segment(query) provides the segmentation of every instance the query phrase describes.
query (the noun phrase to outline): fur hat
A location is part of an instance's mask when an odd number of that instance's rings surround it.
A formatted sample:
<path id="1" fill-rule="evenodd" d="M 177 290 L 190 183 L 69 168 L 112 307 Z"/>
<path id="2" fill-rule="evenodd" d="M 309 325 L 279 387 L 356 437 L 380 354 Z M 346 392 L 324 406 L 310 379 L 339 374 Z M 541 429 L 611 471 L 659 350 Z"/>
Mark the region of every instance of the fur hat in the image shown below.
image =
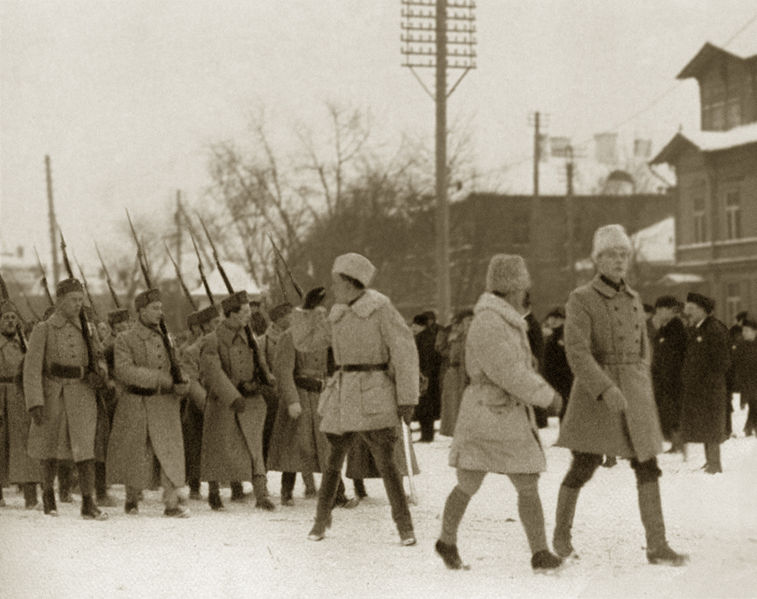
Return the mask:
<path id="1" fill-rule="evenodd" d="M 518 290 L 527 290 L 531 285 L 531 279 L 525 261 L 520 255 L 500 254 L 495 254 L 491 259 L 488 266 L 486 278 L 486 291 L 506 294 Z"/>
<path id="2" fill-rule="evenodd" d="M 249 303 L 247 292 L 243 290 L 234 293 L 221 301 L 221 305 L 224 315 L 227 315 L 232 312 L 236 311 L 244 305 Z"/>
<path id="3" fill-rule="evenodd" d="M 686 302 L 695 304 L 701 307 L 707 314 L 711 314 L 713 312 L 715 305 L 715 301 L 708 297 L 698 293 L 693 292 L 689 292 L 686 299 Z"/>
<path id="4" fill-rule="evenodd" d="M 272 322 L 275 322 L 291 313 L 293 306 L 288 302 L 282 302 L 272 308 L 269 312 L 269 316 Z"/>
<path id="5" fill-rule="evenodd" d="M 108 312 L 107 316 L 108 324 L 112 327 L 123 322 L 127 322 L 130 317 L 128 309 L 123 308 L 119 308 Z"/>
<path id="6" fill-rule="evenodd" d="M 654 308 L 665 308 L 678 309 L 680 308 L 680 304 L 677 298 L 671 295 L 664 295 L 657 298 L 654 305 Z"/>
<path id="7" fill-rule="evenodd" d="M 219 316 L 217 306 L 211 305 L 200 310 L 190 313 L 186 318 L 187 327 L 191 329 L 194 326 L 201 326 L 211 321 L 215 318 Z"/>
<path id="8" fill-rule="evenodd" d="M 349 253 L 338 256 L 335 260 L 332 269 L 332 273 L 342 274 L 350 277 L 362 283 L 365 287 L 369 286 L 375 274 L 376 270 L 375 266 L 365 257 L 356 253 Z"/>
<path id="9" fill-rule="evenodd" d="M 623 248 L 632 251 L 632 246 L 631 241 L 622 225 L 616 224 L 611 224 L 600 227 L 596 230 L 594 235 L 591 256 L 592 260 L 596 261 L 599 255 L 604 251 L 613 248 Z"/>
<path id="10" fill-rule="evenodd" d="M 554 317 L 555 318 L 565 319 L 566 317 L 564 308 L 561 306 L 557 306 L 550 311 L 546 316 L 546 318 Z"/>
<path id="11" fill-rule="evenodd" d="M 147 306 L 152 303 L 157 301 L 161 301 L 161 293 L 159 289 L 153 288 L 140 293 L 134 297 L 134 302 L 135 310 L 139 311 Z"/>
<path id="12" fill-rule="evenodd" d="M 78 279 L 72 278 L 68 278 L 60 281 L 56 286 L 56 298 L 60 298 L 64 296 L 69 293 L 76 292 L 82 292 L 82 294 L 84 290 L 81 283 Z"/>

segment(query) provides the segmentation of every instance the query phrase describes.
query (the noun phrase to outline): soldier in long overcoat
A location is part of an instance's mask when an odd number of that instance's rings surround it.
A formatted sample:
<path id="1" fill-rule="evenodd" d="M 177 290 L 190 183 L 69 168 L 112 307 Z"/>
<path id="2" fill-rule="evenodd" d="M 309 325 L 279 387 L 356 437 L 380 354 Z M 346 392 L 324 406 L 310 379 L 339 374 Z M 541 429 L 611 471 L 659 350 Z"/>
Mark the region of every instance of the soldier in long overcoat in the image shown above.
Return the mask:
<path id="1" fill-rule="evenodd" d="M 94 485 L 95 438 L 97 419 L 97 410 L 95 390 L 104 380 L 104 365 L 92 364 L 101 358 L 102 351 L 97 342 L 97 336 L 82 314 L 83 300 L 83 287 L 77 279 L 70 278 L 60 281 L 56 287 L 56 304 L 54 313 L 47 319 L 37 324 L 31 334 L 23 370 L 24 399 L 33 421 L 29 430 L 28 453 L 31 458 L 43 461 L 43 505 L 46 515 L 57 515 L 53 486 L 58 460 L 72 460 L 76 463 L 82 495 L 81 515 L 86 519 L 104 520 L 108 516 L 96 506 L 93 497 Z M 97 373 L 92 368 L 103 369 Z"/>
<path id="2" fill-rule="evenodd" d="M 536 570 L 555 569 L 562 561 L 548 550 L 542 506 L 538 491 L 539 473 L 546 469 L 545 455 L 539 439 L 534 410 L 535 405 L 546 408 L 556 402 L 558 407 L 562 400 L 535 369 L 528 337 L 524 300 L 531 283 L 529 274 L 522 256 L 497 254 L 490 261 L 487 272 L 485 293 L 481 295 L 474 309 L 474 316 L 466 341 L 466 369 L 470 382 L 464 393 L 449 455 L 449 464 L 457 471 L 457 484 L 447 498 L 442 519 L 442 531 L 435 548 L 450 569 L 458 569 L 463 566 L 457 548 L 457 531 L 470 499 L 479 489 L 487 473 L 506 474 L 517 491 L 519 515 L 527 537 L 532 556 L 531 565 Z"/>
<path id="3" fill-rule="evenodd" d="M 468 381 L 468 377 L 465 368 L 465 345 L 467 333 L 474 313 L 469 309 L 460 312 L 455 316 L 449 333 L 443 346 L 439 348 L 442 355 L 446 360 L 446 367 L 443 374 L 441 392 L 441 409 L 440 434 L 446 436 L 453 436 L 463 393 Z"/>
<path id="4" fill-rule="evenodd" d="M 705 471 L 710 474 L 722 472 L 720 456 L 720 444 L 727 438 L 726 425 L 728 397 L 726 383 L 726 374 L 729 370 L 731 350 L 726 326 L 712 315 L 715 304 L 713 299 L 697 293 L 688 293 L 684 310 L 691 326 L 682 369 L 682 398 L 681 429 L 684 443 L 703 443 L 706 457 Z"/>
<path id="5" fill-rule="evenodd" d="M 109 442 L 107 461 L 107 474 L 110 482 L 124 484 L 126 488 L 125 513 L 132 515 L 138 514 L 139 492 L 156 484 L 157 475 L 163 488 L 164 514 L 170 517 L 188 517 L 189 513 L 182 488 L 185 483 L 184 450 L 180 412 L 181 400 L 189 391 L 189 382 L 175 382 L 171 372 L 169 353 L 159 327 L 163 316 L 163 311 L 160 290 L 149 289 L 135 296 L 134 303 L 137 319 L 132 328 L 116 337 L 114 349 L 114 373 L 123 390 L 118 401 Z"/>
<path id="6" fill-rule="evenodd" d="M 663 436 L 672 443 L 671 451 L 682 451 L 682 444 L 680 430 L 681 408 L 681 373 L 687 341 L 686 329 L 678 316 L 680 303 L 674 296 L 662 296 L 655 301 L 655 316 L 658 326 L 652 341 L 652 359 L 651 370 L 653 386 Z"/>
<path id="7" fill-rule="evenodd" d="M 213 509 L 222 509 L 223 505 L 220 496 L 219 483 L 252 480 L 257 507 L 269 511 L 275 509 L 268 495 L 262 445 L 263 430 L 266 414 L 266 404 L 260 391 L 261 384 L 270 384 L 272 379 L 258 345 L 248 328 L 250 309 L 246 292 L 240 291 L 222 300 L 224 319 L 213 332 L 203 338 L 200 353 L 200 374 L 208 393 L 204 417 L 201 466 L 202 478 L 210 483 L 209 503 Z"/>
<path id="8" fill-rule="evenodd" d="M 28 434 L 31 420 L 25 404 L 21 382 L 21 369 L 24 356 L 24 349 L 18 335 L 17 329 L 20 322 L 17 308 L 9 301 L 0 303 L 0 454 L 7 452 L 5 456 L 0 456 L 0 502 L 2 498 L 2 482 L 22 485 L 26 509 L 32 509 L 38 504 L 36 485 L 42 481 L 40 461 L 28 456 L 27 451 Z"/>
<path id="9" fill-rule="evenodd" d="M 219 321 L 218 309 L 212 305 L 187 315 L 187 325 L 192 337 L 180 351 L 180 357 L 183 373 L 190 381 L 189 393 L 182 407 L 182 422 L 185 456 L 185 467 L 190 499 L 200 500 L 201 461 L 203 424 L 207 393 L 200 376 L 200 353 L 203 336 L 215 330 Z"/>
<path id="10" fill-rule="evenodd" d="M 419 393 L 419 377 L 418 356 L 412 333 L 399 313 L 387 297 L 368 287 L 375 273 L 375 266 L 361 254 L 349 253 L 337 257 L 332 268 L 332 280 L 335 303 L 327 318 L 322 308 L 315 309 L 325 298 L 325 290 L 321 287 L 309 291 L 301 308 L 293 313 L 292 332 L 295 348 L 305 352 L 321 350 L 332 347 L 337 371 L 329 380 L 320 398 L 321 430 L 327 435 L 331 448 L 327 468 L 322 477 L 314 525 L 308 538 L 315 541 L 323 539 L 331 520 L 331 510 L 339 483 L 341 468 L 348 450 L 355 437 L 360 436 L 367 442 L 382 476 L 392 510 L 392 515 L 403 545 L 416 544 L 412 521 L 400 475 L 393 461 L 393 456 L 400 416 L 409 424 Z"/>
<path id="11" fill-rule="evenodd" d="M 598 272 L 595 279 L 571 292 L 566 309 L 565 344 L 568 361 L 575 378 L 557 444 L 572 450 L 573 460 L 559 490 L 553 546 L 558 555 L 566 557 L 572 554 L 571 529 L 578 495 L 602 461 L 602 454 L 630 459 L 636 478 L 640 513 L 647 540 L 647 558 L 650 563 L 684 564 L 686 557 L 670 549 L 666 539 L 658 480 L 661 475 L 655 456 L 662 450 L 662 438 L 650 377 L 650 349 L 642 303 L 638 294 L 625 283 L 632 248 L 631 242 L 621 225 L 607 225 L 598 229 L 594 234 L 592 256 Z"/>

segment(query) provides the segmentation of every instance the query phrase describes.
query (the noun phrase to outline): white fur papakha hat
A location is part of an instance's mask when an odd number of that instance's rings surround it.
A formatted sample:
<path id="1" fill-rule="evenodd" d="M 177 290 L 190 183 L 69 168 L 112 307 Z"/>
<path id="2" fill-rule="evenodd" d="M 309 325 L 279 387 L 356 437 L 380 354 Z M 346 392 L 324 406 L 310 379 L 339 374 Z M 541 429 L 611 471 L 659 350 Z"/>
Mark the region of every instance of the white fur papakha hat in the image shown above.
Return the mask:
<path id="1" fill-rule="evenodd" d="M 519 255 L 499 254 L 495 254 L 490 260 L 487 271 L 486 280 L 486 291 L 507 294 L 513 291 L 520 290 L 525 290 L 531 287 L 531 279 L 524 259 Z"/>
<path id="2" fill-rule="evenodd" d="M 597 258 L 603 251 L 613 248 L 623 248 L 631 252 L 632 250 L 632 243 L 623 226 L 618 224 L 611 224 L 600 227 L 594 233 L 591 257 L 595 262 Z"/>
<path id="3" fill-rule="evenodd" d="M 338 256 L 335 260 L 332 269 L 332 273 L 342 274 L 350 277 L 362 283 L 365 287 L 369 286 L 375 274 L 376 270 L 375 266 L 365 257 L 357 253 L 349 253 Z"/>

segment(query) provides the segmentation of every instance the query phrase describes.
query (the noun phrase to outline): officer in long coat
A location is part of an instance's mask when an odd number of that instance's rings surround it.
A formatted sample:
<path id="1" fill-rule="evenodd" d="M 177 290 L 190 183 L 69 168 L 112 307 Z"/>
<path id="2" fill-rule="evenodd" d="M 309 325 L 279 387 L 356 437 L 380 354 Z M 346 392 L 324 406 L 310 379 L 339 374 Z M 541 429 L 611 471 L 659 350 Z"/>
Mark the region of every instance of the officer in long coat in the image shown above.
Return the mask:
<path id="1" fill-rule="evenodd" d="M 183 373 L 190 380 L 190 388 L 187 398 L 182 407 L 182 422 L 185 456 L 185 465 L 187 481 L 190 490 L 189 499 L 200 500 L 201 462 L 203 422 L 203 416 L 206 405 L 207 393 L 200 376 L 200 353 L 203 336 L 209 334 L 214 331 L 219 321 L 219 314 L 217 308 L 212 305 L 187 315 L 187 325 L 192 337 L 180 352 Z"/>
<path id="2" fill-rule="evenodd" d="M 457 530 L 470 500 L 480 487 L 488 473 L 506 474 L 517 491 L 519 513 L 532 554 L 531 565 L 536 570 L 556 569 L 562 561 L 548 550 L 543 512 L 538 490 L 539 473 L 546 470 L 546 460 L 538 435 L 534 406 L 546 408 L 555 403 L 558 408 L 562 399 L 538 373 L 534 366 L 526 322 L 524 300 L 531 283 L 529 274 L 522 256 L 499 254 L 492 257 L 487 270 L 486 291 L 479 299 L 474 309 L 474 316 L 466 341 L 466 370 L 471 380 L 464 393 L 449 455 L 449 465 L 456 468 L 457 484 L 447 498 L 442 519 L 442 531 L 435 548 L 450 569 L 459 569 L 463 566 L 457 548 Z"/>
<path id="3" fill-rule="evenodd" d="M 465 368 L 465 343 L 467 334 L 473 315 L 471 309 L 461 311 L 456 314 L 450 330 L 441 343 L 438 336 L 437 341 L 437 346 L 446 363 L 443 373 L 441 389 L 441 418 L 439 431 L 441 435 L 451 437 L 453 435 L 464 390 L 468 382 L 468 378 Z"/>
<path id="4" fill-rule="evenodd" d="M 740 402 L 741 408 L 749 408 L 743 432 L 746 436 L 757 435 L 757 322 L 747 317 L 742 321 L 742 340 L 738 342 L 733 354 L 734 363 L 733 367 L 734 375 L 734 391 L 740 395 Z"/>
<path id="5" fill-rule="evenodd" d="M 631 241 L 621 225 L 607 225 L 598 229 L 594 234 L 592 256 L 598 272 L 595 279 L 571 292 L 566 309 L 565 340 L 567 358 L 575 379 L 556 445 L 572 450 L 573 460 L 559 490 L 553 545 L 559 556 L 566 557 L 573 553 L 571 530 L 578 495 L 602 461 L 602 454 L 630 459 L 636 478 L 640 513 L 646 534 L 648 562 L 682 565 L 686 558 L 669 547 L 666 538 L 658 480 L 661 475 L 655 456 L 662 450 L 662 437 L 650 378 L 650 344 L 647 336 L 644 312 L 639 296 L 625 282 L 632 249 Z"/>
<path id="6" fill-rule="evenodd" d="M 132 515 L 138 514 L 139 492 L 154 485 L 157 473 L 163 490 L 164 514 L 169 517 L 189 517 L 189 512 L 182 487 L 185 483 L 184 451 L 180 411 L 181 399 L 189 392 L 189 381 L 174 382 L 168 350 L 160 328 L 163 312 L 160 290 L 150 289 L 137 295 L 133 302 L 138 317 L 133 327 L 116 338 L 114 350 L 115 376 L 123 388 L 116 410 L 108 448 L 107 475 L 111 482 L 124 484 L 126 488 L 125 513 Z"/>
<path id="7" fill-rule="evenodd" d="M 224 319 L 213 332 L 203 338 L 200 353 L 200 375 L 209 394 L 204 416 L 201 466 L 202 478 L 210 482 L 209 503 L 213 509 L 223 508 L 218 484 L 227 482 L 251 480 L 257 507 L 271 512 L 275 508 L 268 496 L 262 441 L 266 412 L 266 404 L 260 391 L 261 385 L 270 384 L 272 379 L 257 343 L 247 327 L 251 315 L 246 291 L 239 291 L 221 301 Z"/>
<path id="8" fill-rule="evenodd" d="M 409 424 L 419 395 L 419 375 L 418 356 L 412 333 L 387 297 L 368 287 L 375 273 L 375 266 L 361 254 L 349 253 L 337 257 L 332 268 L 332 280 L 335 303 L 327 318 L 322 308 L 316 309 L 326 296 L 323 287 L 309 291 L 301 308 L 293 313 L 292 332 L 295 348 L 307 352 L 332 347 L 337 370 L 329 380 L 320 400 L 319 411 L 322 415 L 321 430 L 327 435 L 331 448 L 327 469 L 322 478 L 314 525 L 308 538 L 315 541 L 322 540 L 331 521 L 331 510 L 338 487 L 342 465 L 348 450 L 355 437 L 360 436 L 367 442 L 382 476 L 402 545 L 412 545 L 416 542 L 410 513 L 401 478 L 393 461 L 393 456 L 400 416 Z"/>
<path id="9" fill-rule="evenodd" d="M 682 369 L 682 398 L 681 429 L 684 443 L 703 443 L 706 457 L 705 471 L 710 474 L 722 472 L 720 457 L 720 445 L 726 438 L 727 398 L 726 375 L 730 367 L 730 346 L 727 327 L 712 315 L 715 305 L 714 300 L 699 293 L 688 293 L 684 311 L 691 326 Z"/>
<path id="10" fill-rule="evenodd" d="M 18 336 L 19 314 L 14 304 L 9 301 L 0 303 L 0 454 L 7 452 L 4 458 L 0 457 L 0 502 L 2 498 L 2 481 L 22 485 L 26 509 L 32 509 L 38 504 L 36 485 L 42 481 L 40 461 L 28 456 L 27 451 L 28 434 L 31 420 L 25 404 L 21 382 L 21 368 L 24 357 L 24 348 Z"/>
<path id="11" fill-rule="evenodd" d="M 655 301 L 655 317 L 658 327 L 652 340 L 652 359 L 651 370 L 653 386 L 663 436 L 672 443 L 671 452 L 682 451 L 682 445 L 680 429 L 681 407 L 681 373 L 687 341 L 686 329 L 678 316 L 680 305 L 674 296 L 662 296 Z"/>
<path id="12" fill-rule="evenodd" d="M 77 279 L 70 278 L 60 281 L 56 287 L 56 304 L 54 313 L 46 320 L 37 324 L 31 335 L 23 369 L 24 398 L 33 421 L 29 432 L 28 453 L 31 458 L 42 460 L 43 470 L 43 505 L 45 514 L 57 515 L 53 485 L 58 460 L 73 460 L 76 464 L 82 496 L 81 515 L 86 519 L 104 520 L 108 516 L 96 506 L 93 497 L 94 485 L 95 438 L 97 419 L 97 410 L 95 390 L 104 380 L 104 363 L 101 372 L 95 372 L 90 369 L 99 365 L 90 363 L 99 359 L 102 351 L 98 346 L 97 337 L 82 316 L 83 287 Z M 86 330 L 81 327 L 85 321 Z"/>

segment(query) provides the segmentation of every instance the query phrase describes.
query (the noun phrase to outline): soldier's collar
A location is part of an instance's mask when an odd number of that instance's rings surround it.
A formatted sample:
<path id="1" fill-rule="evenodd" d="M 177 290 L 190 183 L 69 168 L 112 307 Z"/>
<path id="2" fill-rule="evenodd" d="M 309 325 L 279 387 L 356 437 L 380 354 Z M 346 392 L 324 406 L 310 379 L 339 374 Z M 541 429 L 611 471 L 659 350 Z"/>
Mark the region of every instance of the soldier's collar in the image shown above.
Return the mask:
<path id="1" fill-rule="evenodd" d="M 618 289 L 618 284 L 615 284 L 602 275 L 597 274 L 592 281 L 593 288 L 602 295 L 608 298 L 613 298 L 619 293 L 624 293 L 633 298 L 636 294 L 624 281 Z"/>
<path id="2" fill-rule="evenodd" d="M 147 339 L 156 334 L 160 334 L 159 331 L 146 324 L 139 319 L 137 319 L 137 323 L 134 329 L 141 338 Z"/>
<path id="3" fill-rule="evenodd" d="M 328 317 L 331 322 L 336 322 L 342 318 L 348 311 L 351 311 L 361 318 L 367 318 L 376 310 L 385 305 L 390 303 L 389 298 L 374 289 L 366 289 L 364 293 L 355 301 L 349 305 L 345 304 L 334 304 Z"/>
<path id="4" fill-rule="evenodd" d="M 76 328 L 81 329 L 80 323 L 78 321 L 66 319 L 63 315 L 56 311 L 45 322 L 49 323 L 56 328 L 60 328 L 64 326 L 69 323 L 76 327 Z"/>

